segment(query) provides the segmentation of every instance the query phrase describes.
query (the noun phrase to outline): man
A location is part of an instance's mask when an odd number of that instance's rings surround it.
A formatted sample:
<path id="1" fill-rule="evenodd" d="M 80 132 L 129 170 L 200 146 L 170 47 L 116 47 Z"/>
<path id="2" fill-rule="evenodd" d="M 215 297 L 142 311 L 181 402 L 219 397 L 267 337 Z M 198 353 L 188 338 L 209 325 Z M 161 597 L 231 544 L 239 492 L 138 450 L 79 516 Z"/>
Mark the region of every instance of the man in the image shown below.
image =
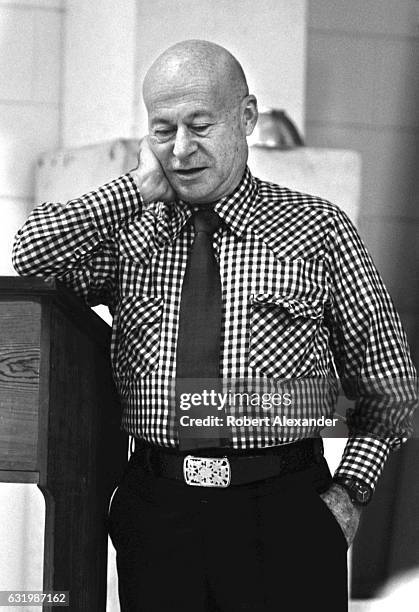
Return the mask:
<path id="1" fill-rule="evenodd" d="M 66 205 L 46 203 L 35 209 L 15 240 L 14 263 L 19 273 L 58 277 L 91 304 L 106 303 L 114 315 L 112 349 L 114 373 L 124 407 L 123 426 L 136 440 L 136 448 L 110 507 L 110 531 L 117 553 L 121 610 L 126 611 L 302 611 L 317 609 L 339 612 L 347 609 L 346 552 L 356 532 L 362 506 L 369 500 L 388 454 L 411 432 L 410 417 L 415 401 L 414 372 L 402 328 L 387 293 L 354 228 L 340 210 L 328 202 L 255 179 L 247 167 L 247 140 L 257 122 L 257 106 L 238 61 L 223 47 L 195 39 L 173 45 L 154 62 L 144 79 L 143 92 L 149 120 L 149 134 L 141 143 L 138 169 Z M 331 382 L 337 371 L 347 396 L 356 400 L 355 407 L 347 416 L 350 437 L 333 482 L 323 457 L 319 426 L 307 427 L 310 419 L 295 418 L 289 429 L 273 421 L 291 403 L 294 416 L 332 415 L 336 398 Z M 262 409 L 225 402 L 218 393 L 237 381 L 253 390 L 284 379 L 290 392 L 276 395 L 284 402 L 266 417 Z M 332 390 L 324 392 L 325 380 Z"/>

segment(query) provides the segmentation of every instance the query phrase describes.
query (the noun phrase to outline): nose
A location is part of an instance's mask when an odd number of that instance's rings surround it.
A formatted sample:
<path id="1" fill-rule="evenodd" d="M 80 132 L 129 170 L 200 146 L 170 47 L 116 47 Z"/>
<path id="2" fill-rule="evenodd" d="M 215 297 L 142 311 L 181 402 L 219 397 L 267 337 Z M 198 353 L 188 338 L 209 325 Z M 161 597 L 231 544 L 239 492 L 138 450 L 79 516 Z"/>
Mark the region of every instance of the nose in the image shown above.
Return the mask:
<path id="1" fill-rule="evenodd" d="M 177 130 L 176 135 L 175 141 L 173 149 L 173 155 L 180 160 L 184 159 L 191 155 L 197 148 L 197 144 L 194 140 L 189 131 L 185 126 L 179 126 Z"/>

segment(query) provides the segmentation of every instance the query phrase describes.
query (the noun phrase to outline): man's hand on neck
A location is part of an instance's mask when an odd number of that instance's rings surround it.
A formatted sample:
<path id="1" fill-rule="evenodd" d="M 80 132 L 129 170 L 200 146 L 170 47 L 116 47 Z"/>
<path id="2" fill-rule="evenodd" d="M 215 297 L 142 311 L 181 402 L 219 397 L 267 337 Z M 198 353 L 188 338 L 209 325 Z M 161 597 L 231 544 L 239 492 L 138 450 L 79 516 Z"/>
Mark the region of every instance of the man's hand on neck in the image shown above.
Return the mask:
<path id="1" fill-rule="evenodd" d="M 137 168 L 131 171 L 130 173 L 140 191 L 141 195 L 145 202 L 151 202 L 160 201 L 168 202 L 176 200 L 176 195 L 172 187 L 167 179 L 159 162 L 149 146 L 148 137 L 144 137 L 140 142 Z"/>

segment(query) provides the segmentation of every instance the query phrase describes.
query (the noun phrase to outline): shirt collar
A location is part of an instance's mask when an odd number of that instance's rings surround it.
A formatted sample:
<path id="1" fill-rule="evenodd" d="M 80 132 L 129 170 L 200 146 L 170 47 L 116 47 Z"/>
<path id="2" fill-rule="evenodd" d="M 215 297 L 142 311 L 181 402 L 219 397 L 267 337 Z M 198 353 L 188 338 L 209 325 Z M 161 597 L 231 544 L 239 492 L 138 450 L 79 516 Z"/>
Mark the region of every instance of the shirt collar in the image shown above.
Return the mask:
<path id="1" fill-rule="evenodd" d="M 257 189 L 256 182 L 247 166 L 240 182 L 233 192 L 217 201 L 214 206 L 215 211 L 229 228 L 238 238 L 242 238 L 246 230 L 246 227 L 250 219 L 253 205 Z M 173 203 L 161 204 L 158 208 L 158 218 L 161 224 L 161 229 L 173 241 L 174 241 L 192 214 L 189 203 L 179 200 Z"/>
<path id="2" fill-rule="evenodd" d="M 257 189 L 256 182 L 247 166 L 239 184 L 236 188 L 230 195 L 226 196 L 216 203 L 215 210 L 230 229 L 240 238 L 246 233 L 246 227 L 250 219 L 253 205 L 255 200 L 255 196 Z"/>

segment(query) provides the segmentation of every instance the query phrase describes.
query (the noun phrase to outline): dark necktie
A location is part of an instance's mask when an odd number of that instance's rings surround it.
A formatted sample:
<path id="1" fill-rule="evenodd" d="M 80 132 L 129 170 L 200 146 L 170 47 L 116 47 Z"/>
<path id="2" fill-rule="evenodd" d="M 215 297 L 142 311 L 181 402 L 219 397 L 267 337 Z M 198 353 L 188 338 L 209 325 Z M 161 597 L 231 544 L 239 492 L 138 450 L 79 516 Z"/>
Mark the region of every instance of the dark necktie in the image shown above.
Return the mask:
<path id="1" fill-rule="evenodd" d="M 180 449 L 185 450 L 194 448 L 219 446 L 223 444 L 225 428 L 220 420 L 225 418 L 225 413 L 217 410 L 218 403 L 214 406 L 207 395 L 207 404 L 192 406 L 187 410 L 182 410 L 180 404 L 180 396 L 193 393 L 202 394 L 204 390 L 216 393 L 220 391 L 219 370 L 222 307 L 220 271 L 212 248 L 213 234 L 221 224 L 221 220 L 211 206 L 194 209 L 191 219 L 195 229 L 195 237 L 186 268 L 182 287 L 176 360 L 176 407 Z M 192 418 L 207 418 L 206 425 L 194 425 L 180 426 L 180 417 L 186 417 L 188 424 Z"/>

